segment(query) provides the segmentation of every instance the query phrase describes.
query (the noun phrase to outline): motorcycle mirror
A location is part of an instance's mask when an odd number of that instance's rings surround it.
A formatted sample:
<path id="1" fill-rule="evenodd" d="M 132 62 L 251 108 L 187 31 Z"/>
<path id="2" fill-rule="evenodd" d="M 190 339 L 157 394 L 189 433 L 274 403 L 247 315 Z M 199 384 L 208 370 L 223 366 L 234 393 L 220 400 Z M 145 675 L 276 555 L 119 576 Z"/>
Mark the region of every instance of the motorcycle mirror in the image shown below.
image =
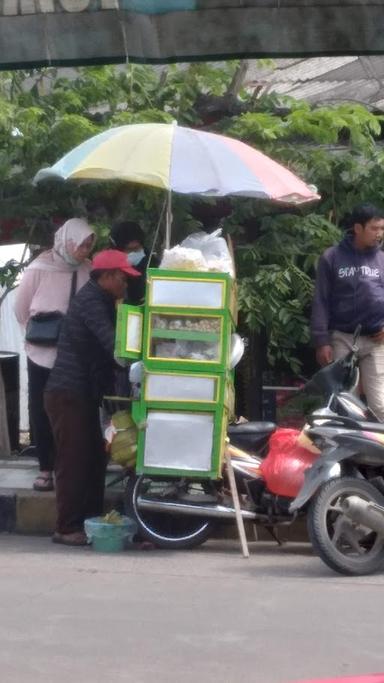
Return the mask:
<path id="1" fill-rule="evenodd" d="M 358 324 L 354 331 L 352 343 L 352 349 L 355 353 L 358 350 L 357 345 L 358 340 L 361 333 L 362 325 L 360 324 Z"/>
<path id="2" fill-rule="evenodd" d="M 325 396 L 329 396 L 349 388 L 355 379 L 355 377 L 351 378 L 352 369 L 351 364 L 353 353 L 349 352 L 345 358 L 334 361 L 330 364 L 325 366 L 315 373 L 311 379 L 305 384 L 304 391 L 309 394 L 313 393 Z"/>
<path id="3" fill-rule="evenodd" d="M 231 334 L 231 343 L 230 366 L 231 370 L 238 364 L 242 357 L 244 353 L 245 347 L 243 339 L 236 333 Z"/>
<path id="4" fill-rule="evenodd" d="M 132 384 L 139 384 L 142 382 L 143 376 L 144 366 L 142 361 L 138 361 L 131 364 L 129 371 L 129 379 Z"/>

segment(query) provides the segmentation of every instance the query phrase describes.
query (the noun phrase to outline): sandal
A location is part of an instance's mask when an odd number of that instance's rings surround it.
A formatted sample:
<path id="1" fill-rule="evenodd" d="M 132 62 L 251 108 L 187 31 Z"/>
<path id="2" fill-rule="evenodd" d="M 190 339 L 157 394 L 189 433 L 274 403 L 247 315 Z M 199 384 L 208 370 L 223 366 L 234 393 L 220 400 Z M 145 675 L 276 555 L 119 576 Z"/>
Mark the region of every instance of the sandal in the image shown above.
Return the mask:
<path id="1" fill-rule="evenodd" d="M 55 532 L 52 537 L 52 542 L 68 546 L 79 547 L 88 545 L 88 541 L 86 536 L 84 532 L 78 531 L 79 532 L 63 533 Z"/>
<path id="2" fill-rule="evenodd" d="M 43 492 L 54 491 L 53 474 L 49 472 L 45 473 L 40 473 L 36 478 L 33 484 L 33 489 L 36 491 Z"/>

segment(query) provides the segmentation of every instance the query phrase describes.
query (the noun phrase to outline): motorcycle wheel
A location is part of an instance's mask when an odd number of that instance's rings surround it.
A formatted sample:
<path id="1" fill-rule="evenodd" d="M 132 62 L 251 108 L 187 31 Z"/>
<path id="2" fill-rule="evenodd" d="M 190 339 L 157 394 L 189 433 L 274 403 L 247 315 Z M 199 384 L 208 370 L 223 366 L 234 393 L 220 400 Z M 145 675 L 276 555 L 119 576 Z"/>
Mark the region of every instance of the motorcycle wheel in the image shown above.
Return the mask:
<path id="1" fill-rule="evenodd" d="M 216 524 L 212 520 L 193 516 L 179 515 L 141 510 L 138 505 L 139 496 L 154 498 L 165 498 L 164 493 L 172 484 L 169 480 L 153 479 L 145 475 L 132 477 L 128 480 L 125 493 L 125 504 L 126 514 L 134 518 L 138 526 L 140 535 L 160 548 L 169 549 L 187 549 L 203 544 L 212 534 Z M 188 490 L 195 486 L 197 482 L 188 482 Z"/>
<path id="2" fill-rule="evenodd" d="M 347 478 L 333 479 L 322 486 L 312 502 L 307 514 L 307 523 L 309 536 L 314 549 L 321 559 L 332 569 L 344 575 L 364 575 L 371 574 L 378 570 L 384 562 L 384 538 L 365 526 L 355 523 L 346 516 L 341 507 L 342 500 L 351 495 L 356 495 L 368 501 L 374 501 L 384 506 L 384 498 L 372 484 L 364 480 L 349 477 Z"/>

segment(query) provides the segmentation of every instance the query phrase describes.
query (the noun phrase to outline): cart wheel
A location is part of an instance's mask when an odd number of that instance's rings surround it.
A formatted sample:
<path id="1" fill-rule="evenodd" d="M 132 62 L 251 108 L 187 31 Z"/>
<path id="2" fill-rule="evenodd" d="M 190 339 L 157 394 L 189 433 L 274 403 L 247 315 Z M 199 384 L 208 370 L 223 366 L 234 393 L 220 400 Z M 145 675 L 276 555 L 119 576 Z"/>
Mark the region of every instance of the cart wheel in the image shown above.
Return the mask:
<path id="1" fill-rule="evenodd" d="M 176 515 L 171 513 L 155 512 L 140 509 L 139 498 L 146 498 L 151 500 L 176 501 L 176 496 L 172 497 L 173 492 L 177 490 L 177 486 L 180 480 L 160 479 L 154 479 L 144 475 L 137 477 L 132 477 L 128 480 L 125 493 L 125 506 L 126 514 L 134 518 L 137 523 L 141 535 L 159 547 L 169 549 L 186 549 L 195 547 L 203 543 L 212 535 L 215 525 L 212 520 L 194 516 Z M 184 490 L 189 495 L 193 495 L 193 491 L 203 492 L 200 482 L 188 481 Z"/>

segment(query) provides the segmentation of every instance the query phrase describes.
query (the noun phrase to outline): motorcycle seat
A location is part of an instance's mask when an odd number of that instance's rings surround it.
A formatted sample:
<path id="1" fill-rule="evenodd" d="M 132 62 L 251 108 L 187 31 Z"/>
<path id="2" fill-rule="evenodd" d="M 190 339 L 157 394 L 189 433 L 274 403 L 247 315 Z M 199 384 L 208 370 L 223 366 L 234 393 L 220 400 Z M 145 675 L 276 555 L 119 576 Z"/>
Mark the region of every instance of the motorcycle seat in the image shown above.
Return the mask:
<path id="1" fill-rule="evenodd" d="M 259 422 L 248 422 L 237 424 L 230 424 L 228 427 L 228 437 L 237 436 L 268 435 L 273 433 L 276 429 L 276 424 L 271 422 L 265 422 L 261 421 Z"/>

